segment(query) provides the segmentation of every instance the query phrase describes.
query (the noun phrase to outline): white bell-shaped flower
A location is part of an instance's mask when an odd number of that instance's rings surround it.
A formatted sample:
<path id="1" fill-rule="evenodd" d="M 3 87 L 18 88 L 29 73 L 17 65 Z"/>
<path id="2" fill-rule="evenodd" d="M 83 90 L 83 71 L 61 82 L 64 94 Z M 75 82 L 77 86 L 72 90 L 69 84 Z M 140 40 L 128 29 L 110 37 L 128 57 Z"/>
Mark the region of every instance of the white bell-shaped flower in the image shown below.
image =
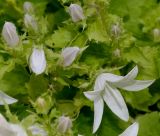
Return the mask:
<path id="1" fill-rule="evenodd" d="M 63 59 L 63 62 L 62 63 L 64 67 L 69 66 L 71 65 L 76 58 L 79 52 L 80 52 L 80 48 L 78 47 L 67 47 L 63 49 L 61 55 Z"/>
<path id="2" fill-rule="evenodd" d="M 34 17 L 28 14 L 25 14 L 24 19 L 24 23 L 27 29 L 33 30 L 33 31 L 37 32 L 38 28 L 37 23 Z"/>
<path id="3" fill-rule="evenodd" d="M 120 88 L 129 91 L 139 91 L 146 88 L 151 85 L 154 81 L 155 80 L 135 80 L 136 77 L 138 73 L 138 67 L 136 66 L 125 76 L 119 76 L 109 73 L 103 73 L 99 75 L 96 79 L 94 87 L 94 91 L 92 91 L 84 92 L 84 95 L 89 99 L 93 101 L 94 101 L 94 118 L 93 133 L 95 133 L 99 127 L 102 119 L 104 105 L 104 101 L 107 104 L 111 111 L 121 119 L 125 121 L 128 121 L 129 117 L 129 115 L 127 107 L 123 98 L 121 94 L 117 88 Z"/>
<path id="4" fill-rule="evenodd" d="M 66 133 L 70 128 L 71 130 L 72 124 L 72 122 L 70 118 L 69 117 L 61 116 L 58 121 L 58 124 L 57 128 L 58 132 L 62 133 L 62 134 Z"/>
<path id="5" fill-rule="evenodd" d="M 84 19 L 85 18 L 83 13 L 83 9 L 81 8 L 82 7 L 76 4 L 71 4 L 69 7 L 69 13 L 71 17 L 73 22 L 77 22 Z"/>
<path id="6" fill-rule="evenodd" d="M 138 135 L 139 125 L 136 121 L 135 123 L 134 123 L 130 126 L 121 134 L 118 136 L 137 136 Z"/>
<path id="7" fill-rule="evenodd" d="M 14 24 L 10 22 L 5 22 L 5 23 L 2 30 L 2 36 L 3 38 L 10 47 L 14 47 L 14 46 L 18 45 L 19 41 L 19 37 L 17 33 L 16 28 Z"/>
<path id="8" fill-rule="evenodd" d="M 29 14 L 34 13 L 34 9 L 32 3 L 27 1 L 25 3 L 24 1 L 23 8 L 24 12 Z"/>
<path id="9" fill-rule="evenodd" d="M 44 72 L 46 68 L 47 63 L 46 65 L 46 59 L 45 54 L 43 49 L 33 48 L 32 54 L 31 54 L 29 62 L 31 70 L 37 75 L 38 75 Z"/>

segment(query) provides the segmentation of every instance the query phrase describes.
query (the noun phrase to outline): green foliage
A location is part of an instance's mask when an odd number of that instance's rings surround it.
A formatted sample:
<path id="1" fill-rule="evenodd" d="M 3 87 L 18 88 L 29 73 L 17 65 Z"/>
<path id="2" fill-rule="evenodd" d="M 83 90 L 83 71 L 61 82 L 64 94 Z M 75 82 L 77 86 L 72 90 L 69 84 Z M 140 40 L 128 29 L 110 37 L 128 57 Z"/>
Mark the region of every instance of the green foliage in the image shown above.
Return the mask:
<path id="1" fill-rule="evenodd" d="M 160 117 L 159 112 L 154 112 L 144 115 L 138 117 L 137 120 L 140 124 L 140 127 L 139 136 L 145 136 L 143 135 L 149 136 L 153 135 L 155 136 L 159 136 L 160 134 L 159 130 L 160 124 L 160 119 L 159 121 Z"/>

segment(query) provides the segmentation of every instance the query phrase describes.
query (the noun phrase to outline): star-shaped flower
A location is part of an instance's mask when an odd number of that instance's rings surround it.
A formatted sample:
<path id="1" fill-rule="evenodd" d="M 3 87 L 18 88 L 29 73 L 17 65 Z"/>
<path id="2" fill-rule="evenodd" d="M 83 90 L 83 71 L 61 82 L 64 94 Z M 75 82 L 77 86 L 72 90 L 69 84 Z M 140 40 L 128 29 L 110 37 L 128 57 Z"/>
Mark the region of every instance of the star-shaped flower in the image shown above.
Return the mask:
<path id="1" fill-rule="evenodd" d="M 99 127 L 102 119 L 104 105 L 104 101 L 107 104 L 111 111 L 121 119 L 125 121 L 128 121 L 129 117 L 129 115 L 127 107 L 123 98 L 121 94 L 117 88 L 119 88 L 130 91 L 139 91 L 151 85 L 154 81 L 155 80 L 135 80 L 136 77 L 138 73 L 138 67 L 136 66 L 125 76 L 119 76 L 109 73 L 103 73 L 99 75 L 96 79 L 94 87 L 94 91 L 92 91 L 84 92 L 84 95 L 89 99 L 93 101 L 94 101 L 94 118 L 93 133 L 95 133 Z"/>

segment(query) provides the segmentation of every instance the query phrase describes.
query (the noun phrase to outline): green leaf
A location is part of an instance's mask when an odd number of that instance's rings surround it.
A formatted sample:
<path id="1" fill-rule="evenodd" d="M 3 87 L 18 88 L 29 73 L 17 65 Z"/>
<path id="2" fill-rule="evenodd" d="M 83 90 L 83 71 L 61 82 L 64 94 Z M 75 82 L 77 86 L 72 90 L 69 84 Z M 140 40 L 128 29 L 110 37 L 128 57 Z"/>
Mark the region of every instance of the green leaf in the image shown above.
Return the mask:
<path id="1" fill-rule="evenodd" d="M 160 113 L 158 112 L 154 112 L 140 116 L 136 119 L 137 121 L 138 123 L 139 121 L 140 127 L 138 136 L 159 136 L 160 134 L 159 127 L 160 129 Z"/>
<path id="2" fill-rule="evenodd" d="M 126 92 L 123 91 L 124 97 L 125 95 L 126 102 L 130 104 L 134 110 L 135 109 L 136 109 L 140 111 L 144 111 L 148 112 L 150 111 L 149 106 L 152 106 L 159 98 L 159 96 L 152 96 L 149 91 L 150 90 L 145 89 L 145 90 L 137 92 L 130 92 L 126 91 L 128 92 L 124 91 Z"/>
<path id="3" fill-rule="evenodd" d="M 45 93 L 47 91 L 48 87 L 48 80 L 43 77 L 45 76 L 41 75 L 37 75 L 39 76 L 33 75 L 30 77 L 30 81 L 26 84 L 26 86 L 28 90 L 29 96 L 31 96 L 31 98 L 35 99 L 43 93 Z"/>
<path id="4" fill-rule="evenodd" d="M 134 46 L 130 48 L 125 49 L 125 50 L 122 57 L 128 61 L 128 62 L 132 62 L 131 61 L 137 64 L 138 64 L 139 68 L 139 78 L 142 79 L 154 79 L 159 77 L 160 76 L 159 74 L 160 66 L 159 68 L 160 64 L 160 60 L 156 58 L 160 57 L 159 56 L 159 48 L 155 47 L 145 46 L 140 46 L 139 44 L 136 46 Z M 141 43 L 144 44 L 146 43 Z"/>
<path id="5" fill-rule="evenodd" d="M 100 19 L 97 19 L 96 21 L 88 25 L 88 30 L 87 28 L 86 33 L 87 35 L 89 40 L 95 40 L 97 42 L 107 42 L 108 40 L 108 36 L 107 31 L 104 27 Z"/>
<path id="6" fill-rule="evenodd" d="M 62 27 L 63 28 L 60 28 L 53 33 L 55 34 L 52 34 L 51 39 L 51 43 L 50 44 L 53 42 L 54 45 L 53 46 L 57 48 L 65 48 L 63 47 L 67 46 L 68 43 L 73 39 L 76 34 L 74 31 L 71 31 L 67 29 Z"/>
<path id="7" fill-rule="evenodd" d="M 27 92 L 27 88 L 26 90 L 25 83 L 29 80 L 29 76 L 27 72 L 24 68 L 20 66 L 16 66 L 15 69 L 9 72 L 5 72 L 5 73 L 3 77 L 0 81 L 0 89 L 10 95 L 13 96 L 20 94 L 26 94 Z"/>

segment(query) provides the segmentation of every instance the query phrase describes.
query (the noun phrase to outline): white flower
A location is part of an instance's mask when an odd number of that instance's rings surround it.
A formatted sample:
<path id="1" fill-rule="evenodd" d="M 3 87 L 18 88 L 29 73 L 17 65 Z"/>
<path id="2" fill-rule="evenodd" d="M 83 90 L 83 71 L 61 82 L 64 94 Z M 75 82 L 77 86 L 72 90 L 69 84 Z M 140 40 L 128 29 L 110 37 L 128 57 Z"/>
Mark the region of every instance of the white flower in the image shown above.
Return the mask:
<path id="1" fill-rule="evenodd" d="M 2 114 L 0 114 L 0 136 L 27 136 L 26 132 L 25 131 L 20 125 L 16 124 L 8 123 L 4 117 L 3 118 Z"/>
<path id="2" fill-rule="evenodd" d="M 30 14 L 30 13 L 34 13 L 34 9 L 32 3 L 27 1 L 25 2 L 24 2 L 23 6 L 24 12 Z"/>
<path id="3" fill-rule="evenodd" d="M 121 134 L 118 136 L 137 136 L 138 135 L 139 125 L 136 121 L 135 123 L 134 123 L 130 126 Z"/>
<path id="4" fill-rule="evenodd" d="M 63 66 L 65 67 L 71 65 L 76 58 L 80 50 L 79 47 L 67 47 L 63 49 L 61 55 L 63 58 Z"/>
<path id="5" fill-rule="evenodd" d="M 71 17 L 73 22 L 77 22 L 84 19 L 85 18 L 83 12 L 83 10 L 79 5 L 75 4 L 71 4 L 69 7 L 69 13 Z"/>
<path id="6" fill-rule="evenodd" d="M 39 135 L 37 136 L 47 136 L 47 135 L 46 131 L 41 128 L 38 124 L 34 124 L 36 125 L 33 125 L 28 128 L 31 132 L 33 136 L 35 135 L 35 136 Z"/>
<path id="7" fill-rule="evenodd" d="M 33 48 L 33 51 L 30 57 L 30 61 L 29 64 L 30 62 L 30 67 L 33 72 L 38 75 L 44 72 L 46 68 L 46 61 L 45 54 L 43 49 Z"/>
<path id="8" fill-rule="evenodd" d="M 28 14 L 25 14 L 24 19 L 24 23 L 26 27 L 27 28 L 35 31 L 36 33 L 38 29 L 37 23 L 34 17 Z"/>
<path id="9" fill-rule="evenodd" d="M 121 94 L 118 90 L 117 88 L 119 88 L 130 91 L 138 91 L 148 87 L 149 86 L 155 81 L 153 80 L 145 80 L 143 81 L 139 80 L 135 80 L 136 77 L 138 73 L 138 67 L 136 66 L 125 76 L 119 76 L 109 73 L 103 73 L 98 76 L 95 82 L 94 91 L 84 92 L 84 95 L 89 99 L 93 101 L 94 101 L 94 118 L 93 133 L 95 133 L 99 127 L 100 124 L 102 119 L 104 105 L 104 101 L 115 115 L 116 115 L 121 119 L 125 121 L 128 121 L 129 117 L 129 115 L 127 107 L 123 98 Z"/>
<path id="10" fill-rule="evenodd" d="M 11 97 L 4 93 L 5 92 L 0 91 L 0 105 L 11 104 L 18 102 L 17 101 L 16 99 Z"/>
<path id="11" fill-rule="evenodd" d="M 18 45 L 19 41 L 19 37 L 17 33 L 16 28 L 14 24 L 10 22 L 5 22 L 5 23 L 2 30 L 2 36 L 6 42 L 10 47 L 14 47 L 14 46 Z"/>
<path id="12" fill-rule="evenodd" d="M 57 128 L 58 132 L 62 133 L 66 133 L 72 126 L 72 122 L 70 118 L 69 117 L 61 116 L 58 121 L 58 125 Z"/>

